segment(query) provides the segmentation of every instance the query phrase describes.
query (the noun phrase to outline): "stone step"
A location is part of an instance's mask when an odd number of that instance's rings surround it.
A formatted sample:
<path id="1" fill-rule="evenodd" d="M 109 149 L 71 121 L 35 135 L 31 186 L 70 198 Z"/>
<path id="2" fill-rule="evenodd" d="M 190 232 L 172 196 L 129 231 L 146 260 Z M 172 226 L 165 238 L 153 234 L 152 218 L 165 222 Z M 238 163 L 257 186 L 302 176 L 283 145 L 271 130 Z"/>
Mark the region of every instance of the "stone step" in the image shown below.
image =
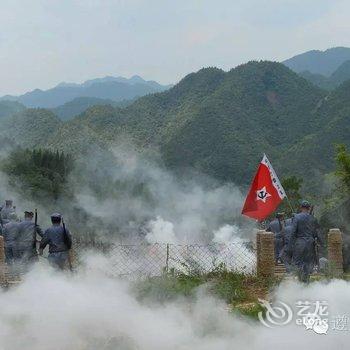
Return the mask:
<path id="1" fill-rule="evenodd" d="M 286 271 L 284 264 L 280 263 L 279 262 L 276 266 L 275 264 L 275 275 L 279 277 L 283 277 L 285 275 Z"/>

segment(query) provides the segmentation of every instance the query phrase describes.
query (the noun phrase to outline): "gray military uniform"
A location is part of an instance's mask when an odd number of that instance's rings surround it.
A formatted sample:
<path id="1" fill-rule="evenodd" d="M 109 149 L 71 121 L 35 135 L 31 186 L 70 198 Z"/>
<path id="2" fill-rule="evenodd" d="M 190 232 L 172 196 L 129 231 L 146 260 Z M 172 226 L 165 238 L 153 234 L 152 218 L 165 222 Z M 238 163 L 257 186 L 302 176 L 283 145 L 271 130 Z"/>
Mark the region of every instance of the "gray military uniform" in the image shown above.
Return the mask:
<path id="1" fill-rule="evenodd" d="M 317 220 L 311 214 L 302 212 L 296 215 L 293 221 L 291 236 L 288 248 L 289 251 L 292 251 L 292 255 L 293 262 L 298 270 L 300 280 L 304 282 L 308 282 L 310 274 L 312 273 L 315 263 L 315 238 L 319 238 L 318 232 L 319 226 Z"/>
<path id="2" fill-rule="evenodd" d="M 43 238 L 40 245 L 40 249 L 45 249 L 46 246 L 49 245 L 49 254 L 48 258 L 50 263 L 55 267 L 62 269 L 64 269 L 68 262 L 69 256 L 69 247 L 67 244 L 71 245 L 72 241 L 71 235 L 68 229 L 66 229 L 66 238 L 65 236 L 63 227 L 59 224 L 54 224 L 45 231 Z"/>
<path id="3" fill-rule="evenodd" d="M 291 262 L 292 263 L 290 255 L 288 254 L 288 250 L 289 244 L 293 230 L 293 219 L 288 219 L 284 222 L 285 224 L 283 230 L 284 239 L 283 240 L 283 248 L 281 254 L 281 258 L 286 268 L 286 272 L 291 272 L 292 268 Z"/>
<path id="4" fill-rule="evenodd" d="M 7 206 L 3 207 L 0 213 L 3 224 L 7 223 L 11 220 L 10 219 L 11 214 L 15 213 L 15 209 L 12 207 L 5 207 Z"/>
<path id="5" fill-rule="evenodd" d="M 278 261 L 281 257 L 283 247 L 284 243 L 283 228 L 284 230 L 284 221 L 282 220 L 278 220 L 277 218 L 272 221 L 271 221 L 267 230 L 268 231 L 270 231 L 274 233 L 275 253 L 275 260 Z"/>
<path id="6" fill-rule="evenodd" d="M 37 225 L 31 220 L 26 219 L 18 224 L 17 236 L 15 242 L 15 258 L 23 260 L 31 260 L 37 256 L 36 247 L 36 241 L 37 233 L 41 237 L 43 236 L 41 228 Z"/>
<path id="7" fill-rule="evenodd" d="M 6 262 L 8 264 L 13 264 L 15 257 L 16 239 L 18 232 L 18 223 L 13 221 L 10 221 L 10 222 L 4 225 L 3 230 L 4 245 Z"/>

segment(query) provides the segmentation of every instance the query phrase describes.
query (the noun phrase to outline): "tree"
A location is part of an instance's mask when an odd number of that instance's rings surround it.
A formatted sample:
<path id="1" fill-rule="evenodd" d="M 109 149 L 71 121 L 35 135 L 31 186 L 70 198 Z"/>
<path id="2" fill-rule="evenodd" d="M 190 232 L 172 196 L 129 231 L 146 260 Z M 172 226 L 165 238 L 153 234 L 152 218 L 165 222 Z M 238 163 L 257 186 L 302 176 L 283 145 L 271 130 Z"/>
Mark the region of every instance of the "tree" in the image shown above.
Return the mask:
<path id="1" fill-rule="evenodd" d="M 61 195 L 68 196 L 70 192 L 68 187 L 67 178 L 70 172 L 73 168 L 73 160 L 70 156 L 63 153 L 55 152 L 45 149 L 30 150 L 17 149 L 11 153 L 2 165 L 2 170 L 10 177 L 10 184 L 18 190 L 24 195 L 31 198 L 46 200 L 57 200 Z"/>
<path id="2" fill-rule="evenodd" d="M 302 196 L 300 192 L 302 187 L 303 181 L 303 179 L 295 176 L 290 176 L 282 179 L 282 185 L 284 189 L 286 192 L 288 199 L 284 200 L 279 209 L 281 211 L 285 212 L 287 216 L 291 216 L 295 210 L 299 207 Z"/>
<path id="3" fill-rule="evenodd" d="M 345 187 L 346 191 L 350 193 L 350 154 L 347 150 L 346 146 L 343 144 L 339 144 L 341 145 L 336 145 L 336 154 L 335 158 L 336 162 L 336 166 L 337 166 L 335 174 L 340 180 L 344 187 Z"/>

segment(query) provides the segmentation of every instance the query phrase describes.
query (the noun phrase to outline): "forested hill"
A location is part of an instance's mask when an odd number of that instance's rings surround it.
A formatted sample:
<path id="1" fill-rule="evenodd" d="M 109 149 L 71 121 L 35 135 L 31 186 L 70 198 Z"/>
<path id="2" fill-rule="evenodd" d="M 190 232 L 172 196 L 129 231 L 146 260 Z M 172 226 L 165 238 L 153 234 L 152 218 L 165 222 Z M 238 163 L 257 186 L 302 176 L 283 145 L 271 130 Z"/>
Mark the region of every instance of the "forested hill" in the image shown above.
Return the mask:
<path id="1" fill-rule="evenodd" d="M 1 122 L 0 135 L 3 138 L 9 139 L 11 143 L 30 148 L 35 147 L 39 148 L 47 145 L 52 134 L 60 125 L 62 122 L 55 114 L 45 109 L 25 109 L 25 110 L 3 119 Z"/>
<path id="2" fill-rule="evenodd" d="M 350 48 L 344 47 L 334 47 L 336 48 L 331 48 L 324 51 L 316 50 L 309 51 L 295 56 L 282 62 L 282 63 L 314 84 L 326 90 L 333 90 L 350 78 Z"/>
<path id="3" fill-rule="evenodd" d="M 317 126 L 314 132 L 306 135 L 301 138 L 291 147 L 281 154 L 279 161 L 282 170 L 292 170 L 305 177 L 310 177 L 314 180 L 321 174 L 327 173 L 333 170 L 335 166 L 334 157 L 334 146 L 337 144 L 344 144 L 350 147 L 350 81 L 347 81 L 334 91 L 327 96 L 317 111 L 317 118 L 322 121 L 322 124 Z"/>
<path id="4" fill-rule="evenodd" d="M 228 180 L 240 184 L 248 184 L 264 152 L 268 154 L 277 170 L 283 170 L 283 176 L 292 174 L 301 175 L 332 171 L 333 145 L 334 140 L 350 143 L 344 136 L 348 127 L 347 117 L 349 100 L 345 95 L 350 92 L 350 84 L 345 84 L 330 94 L 316 87 L 280 63 L 262 61 L 248 63 L 226 72 L 216 68 L 207 68 L 188 75 L 174 87 L 166 91 L 141 98 L 125 108 L 118 108 L 110 106 L 93 106 L 78 117 L 66 123 L 58 121 L 48 111 L 42 123 L 46 135 L 45 142 L 47 147 L 73 152 L 86 152 L 92 147 L 104 148 L 126 137 L 131 139 L 141 150 L 154 146 L 159 150 L 166 165 L 174 169 L 192 167 L 224 181 Z M 26 145 L 37 146 L 36 140 L 22 135 L 18 140 Z M 329 127 L 333 135 L 328 137 Z M 44 111 L 39 109 L 42 119 Z M 338 119 L 342 121 L 338 128 Z M 56 124 L 51 129 L 51 123 Z"/>
<path id="5" fill-rule="evenodd" d="M 126 106 L 132 103 L 134 100 L 125 100 L 118 102 L 108 99 L 103 99 L 92 97 L 78 97 L 62 105 L 52 109 L 55 114 L 63 120 L 67 120 L 71 119 L 80 114 L 86 110 L 90 107 L 97 105 L 103 105 L 122 106 Z"/>
<path id="6" fill-rule="evenodd" d="M 145 97 L 125 109 L 108 109 L 97 107 L 87 111 L 78 122 L 86 124 L 98 133 L 105 135 L 106 139 L 112 142 L 121 133 L 131 135 L 137 144 L 142 147 L 156 145 L 158 146 L 165 162 L 170 168 L 193 167 L 219 179 L 243 183 L 248 183 L 264 151 L 274 159 L 303 136 L 315 132 L 322 123 L 315 112 L 325 95 L 323 91 L 315 87 L 281 64 L 269 62 L 252 62 L 236 68 L 226 73 L 216 68 L 208 68 L 187 76 L 172 89 L 164 93 Z"/>
<path id="7" fill-rule="evenodd" d="M 350 48 L 344 47 L 335 47 L 323 51 L 317 50 L 313 50 L 300 54 L 288 59 L 283 62 L 286 66 L 298 73 L 301 73 L 307 71 L 313 74 L 318 74 L 323 76 L 328 77 L 340 66 L 346 61 L 350 60 Z"/>
<path id="8" fill-rule="evenodd" d="M 24 110 L 25 108 L 23 105 L 15 101 L 0 101 L 0 119 L 7 117 Z"/>
<path id="9" fill-rule="evenodd" d="M 350 60 L 343 62 L 329 77 L 324 76 L 320 74 L 313 74 L 308 71 L 301 72 L 300 75 L 314 84 L 324 89 L 328 90 L 332 90 L 339 86 L 344 82 L 350 79 Z"/>

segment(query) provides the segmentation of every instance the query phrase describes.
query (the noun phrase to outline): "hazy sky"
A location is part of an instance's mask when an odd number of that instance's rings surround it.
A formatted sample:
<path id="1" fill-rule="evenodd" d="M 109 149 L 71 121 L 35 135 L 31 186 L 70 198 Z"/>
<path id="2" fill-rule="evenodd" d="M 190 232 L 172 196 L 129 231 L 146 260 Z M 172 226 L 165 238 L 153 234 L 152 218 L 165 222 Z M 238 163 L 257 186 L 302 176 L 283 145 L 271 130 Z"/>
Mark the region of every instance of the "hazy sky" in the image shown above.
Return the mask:
<path id="1" fill-rule="evenodd" d="M 21 93 L 36 88 L 48 89 L 61 81 L 78 82 L 107 75 L 120 75 L 128 77 L 135 74 L 164 83 L 176 82 L 189 72 L 195 71 L 204 66 L 217 66 L 226 70 L 252 59 L 281 60 L 310 49 L 324 49 L 335 46 L 350 46 L 350 0 L 175 0 L 4 0 L 0 0 L 0 95 Z"/>

